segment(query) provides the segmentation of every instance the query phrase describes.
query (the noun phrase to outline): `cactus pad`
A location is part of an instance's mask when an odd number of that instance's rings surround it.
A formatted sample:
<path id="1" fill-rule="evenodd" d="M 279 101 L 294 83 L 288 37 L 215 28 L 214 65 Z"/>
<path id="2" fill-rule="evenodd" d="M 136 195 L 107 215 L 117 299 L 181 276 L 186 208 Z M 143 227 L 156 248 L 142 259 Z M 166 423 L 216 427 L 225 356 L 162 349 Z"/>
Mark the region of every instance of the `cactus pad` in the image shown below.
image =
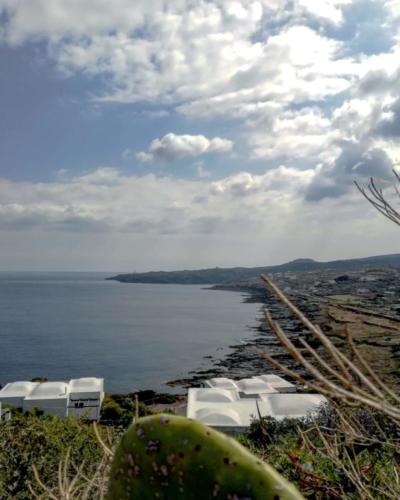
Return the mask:
<path id="1" fill-rule="evenodd" d="M 205 500 L 209 499 L 244 500 L 297 500 L 303 498 L 298 491 L 272 468 L 259 460 L 232 438 L 213 430 L 198 422 L 181 417 L 166 415 L 157 415 L 140 419 L 127 430 L 116 452 L 112 466 L 108 500 L 151 500 L 155 499 L 168 500 Z"/>

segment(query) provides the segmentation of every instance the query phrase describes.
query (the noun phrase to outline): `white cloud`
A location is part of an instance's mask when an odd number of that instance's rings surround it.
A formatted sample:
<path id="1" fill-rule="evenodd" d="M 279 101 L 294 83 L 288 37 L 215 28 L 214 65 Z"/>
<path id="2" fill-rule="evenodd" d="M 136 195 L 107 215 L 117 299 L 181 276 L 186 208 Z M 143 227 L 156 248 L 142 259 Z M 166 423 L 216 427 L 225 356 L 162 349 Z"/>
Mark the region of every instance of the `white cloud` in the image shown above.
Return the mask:
<path id="1" fill-rule="evenodd" d="M 151 162 L 153 159 L 153 155 L 145 152 L 138 152 L 135 156 L 137 160 L 144 163 L 149 162 Z"/>
<path id="2" fill-rule="evenodd" d="M 333 136 L 330 118 L 325 117 L 318 108 L 304 108 L 298 111 L 283 111 L 275 116 L 268 112 L 264 115 L 260 112 L 257 118 L 247 121 L 250 133 L 249 141 L 255 157 L 274 159 L 280 157 L 287 157 L 292 161 L 299 158 L 310 159 L 321 158 L 331 146 Z"/>
<path id="3" fill-rule="evenodd" d="M 398 1 L 399 0 L 386 0 L 385 3 L 385 4 L 391 11 L 394 16 L 400 18 L 400 5 Z"/>
<path id="4" fill-rule="evenodd" d="M 348 61 L 336 61 L 336 53 L 341 44 L 299 24 L 304 20 L 301 11 L 311 16 L 331 18 L 337 23 L 345 0 L 320 0 L 311 3 L 299 0 L 289 3 L 279 0 L 272 1 L 222 0 L 194 0 L 188 4 L 184 0 L 118 1 L 88 0 L 83 3 L 77 0 L 20 0 L 16 3 L 9 0 L 0 0 L 9 17 L 3 36 L 11 43 L 21 43 L 26 40 L 41 39 L 49 42 L 49 52 L 63 72 L 105 76 L 109 90 L 97 96 L 100 101 L 130 102 L 147 101 L 177 105 L 183 113 L 203 114 L 203 100 L 208 113 L 213 113 L 213 103 L 232 114 L 242 102 L 280 99 L 290 100 L 323 97 L 347 88 L 349 74 L 354 74 L 354 69 Z M 288 26 L 283 25 L 279 34 L 263 32 L 264 24 L 281 18 L 286 11 L 289 17 Z M 286 99 L 281 95 L 286 87 Z"/>
<path id="5" fill-rule="evenodd" d="M 9 42 L 17 44 L 31 38 L 51 39 L 54 43 L 67 37 L 74 38 L 96 36 L 108 33 L 113 30 L 126 31 L 141 27 L 146 21 L 147 17 L 163 8 L 165 1 L 161 0 L 147 0 L 143 2 L 135 2 L 135 6 L 128 0 L 115 0 L 111 3 L 106 0 L 86 0 L 82 2 L 78 0 L 53 0 L 49 2 L 45 0 L 0 0 L 0 7 L 6 11 L 10 17 L 6 32 Z M 180 3 L 173 0 L 175 4 Z"/>
<path id="6" fill-rule="evenodd" d="M 182 120 L 237 118 L 237 134 L 250 151 L 242 151 L 243 156 L 293 165 L 315 171 L 316 189 L 322 186 L 325 192 L 342 194 L 344 186 L 355 172 L 370 170 L 370 158 L 375 158 L 385 169 L 398 154 L 399 148 L 395 140 L 397 129 L 397 108 L 400 68 L 399 10 L 397 1 L 387 0 L 375 5 L 381 9 L 380 28 L 390 33 L 391 48 L 374 50 L 374 33 L 362 33 L 372 46 L 354 48 L 352 41 L 360 42 L 360 27 L 350 14 L 352 8 L 367 9 L 372 5 L 369 0 L 180 0 L 114 1 L 96 0 L 0 0 L 0 9 L 6 14 L 0 36 L 11 45 L 34 40 L 47 41 L 48 53 L 62 71 L 71 75 L 82 73 L 89 77 L 100 76 L 106 86 L 97 88 L 96 100 L 102 102 L 150 102 L 152 116 L 164 116 L 167 110 L 185 115 Z M 153 141 L 147 150 L 135 154 L 140 162 L 167 161 L 214 152 L 226 152 L 232 149 L 233 141 L 216 137 L 168 134 Z M 353 170 L 356 164 L 364 165 L 364 169 Z"/>
<path id="7" fill-rule="evenodd" d="M 0 181 L 0 236 L 4 242 L 0 259 L 0 268 L 60 269 L 137 270 L 161 267 L 175 268 L 222 265 L 249 265 L 277 263 L 302 256 L 326 259 L 396 251 L 397 228 L 381 218 L 355 190 L 347 194 L 345 200 L 325 199 L 316 205 L 303 202 L 303 192 L 313 180 L 314 173 L 281 166 L 259 175 L 243 172 L 218 180 L 183 180 L 167 177 L 122 175 L 116 169 L 102 168 L 62 182 L 42 183 Z"/>
<path id="8" fill-rule="evenodd" d="M 211 95 L 198 95 L 179 106 L 179 111 L 192 117 L 201 116 L 226 115 L 242 116 L 248 113 L 253 113 L 262 107 L 280 104 L 284 106 L 291 104 L 323 99 L 346 90 L 351 86 L 356 74 L 360 71 L 358 63 L 350 58 L 340 58 L 340 52 L 343 46 L 340 42 L 328 38 L 305 26 L 299 25 L 284 28 L 277 34 L 268 37 L 262 44 L 258 43 L 254 59 L 248 59 L 247 66 L 237 67 L 232 78 Z"/>
<path id="9" fill-rule="evenodd" d="M 313 170 L 300 171 L 295 169 L 282 166 L 278 168 L 273 169 L 261 175 L 256 175 L 246 172 L 242 172 L 212 183 L 210 187 L 210 193 L 213 195 L 229 195 L 233 197 L 242 197 L 252 195 L 259 193 L 272 195 L 277 203 L 277 196 L 281 200 L 288 196 L 291 198 L 298 197 L 301 192 L 310 182 L 314 175 Z"/>
<path id="10" fill-rule="evenodd" d="M 163 161 L 167 162 L 182 158 L 201 155 L 214 152 L 219 153 L 232 151 L 233 146 L 233 142 L 227 139 L 216 137 L 210 139 L 202 135 L 177 135 L 173 133 L 169 133 L 161 138 L 154 139 L 150 145 L 148 153 L 144 152 L 137 153 L 136 157 L 139 161 L 146 162 L 153 160 Z"/>
<path id="11" fill-rule="evenodd" d="M 271 123 L 271 130 L 267 130 L 263 139 L 263 129 L 245 128 L 244 133 L 255 157 L 278 158 L 282 151 L 295 151 L 300 157 L 310 153 L 312 162 L 319 151 L 318 142 L 327 148 L 337 132 L 335 124 L 330 127 L 326 101 L 337 96 L 338 108 L 367 73 L 399 68 L 399 48 L 377 54 L 367 55 L 349 50 L 349 44 L 328 35 L 327 25 L 344 23 L 347 10 L 353 5 L 368 6 L 365 0 L 207 0 L 152 0 L 132 2 L 128 0 L 88 0 L 83 3 L 79 0 L 0 0 L 0 6 L 8 16 L 8 21 L 4 23 L 3 38 L 13 45 L 34 39 L 48 41 L 48 52 L 63 72 L 72 75 L 81 72 L 88 76 L 101 76 L 106 85 L 97 91 L 96 99 L 101 102 L 151 102 L 154 107 L 149 113 L 162 116 L 174 109 L 192 119 L 200 117 L 228 117 L 247 118 L 250 123 Z M 396 34 L 393 21 L 398 9 L 397 2 L 389 0 L 381 4 L 386 9 L 386 30 L 393 31 L 394 41 Z M 137 154 L 138 161 L 148 161 L 165 147 L 161 144 L 155 150 Z M 319 132 L 311 124 L 302 135 L 299 126 L 307 113 L 313 124 L 318 120 Z M 312 112 L 291 110 L 293 106 L 310 108 L 310 102 L 315 104 Z M 297 132 L 289 122 L 291 118 L 297 123 Z"/>
<path id="12" fill-rule="evenodd" d="M 299 0 L 299 6 L 307 12 L 316 16 L 327 20 L 333 23 L 338 24 L 343 21 L 342 7 L 352 3 L 352 0 Z"/>
<path id="13" fill-rule="evenodd" d="M 291 210 L 291 204 L 301 202 L 302 192 L 312 179 L 313 171 L 302 171 L 282 166 L 260 175 L 244 172 L 215 181 L 207 180 L 183 180 L 167 177 L 157 177 L 152 174 L 141 176 L 123 176 L 117 169 L 105 167 L 71 178 L 64 178 L 62 182 L 46 183 L 11 182 L 0 178 L 0 228 L 17 229 L 36 226 L 45 230 L 88 231 L 149 233 L 178 232 L 190 233 L 194 231 L 195 220 L 246 220 L 250 223 L 262 220 L 269 210 Z"/>

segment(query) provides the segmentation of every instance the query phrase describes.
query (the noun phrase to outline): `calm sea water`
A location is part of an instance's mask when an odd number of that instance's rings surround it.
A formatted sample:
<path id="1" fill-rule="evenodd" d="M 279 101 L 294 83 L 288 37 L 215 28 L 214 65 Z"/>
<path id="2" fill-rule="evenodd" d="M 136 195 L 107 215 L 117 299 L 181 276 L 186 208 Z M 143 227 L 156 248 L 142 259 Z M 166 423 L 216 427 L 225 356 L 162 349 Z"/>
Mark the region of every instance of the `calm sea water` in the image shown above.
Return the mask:
<path id="1" fill-rule="evenodd" d="M 249 327 L 258 325 L 259 305 L 243 303 L 243 295 L 231 292 L 206 290 L 202 286 L 126 284 L 103 280 L 107 276 L 99 273 L 0 273 L 0 383 L 42 376 L 55 380 L 87 376 L 105 377 L 106 390 L 112 392 L 144 389 L 167 390 L 166 381 L 187 375 L 190 370 L 208 368 L 212 364 L 205 356 L 219 358 L 229 351 L 229 346 L 253 335 Z"/>

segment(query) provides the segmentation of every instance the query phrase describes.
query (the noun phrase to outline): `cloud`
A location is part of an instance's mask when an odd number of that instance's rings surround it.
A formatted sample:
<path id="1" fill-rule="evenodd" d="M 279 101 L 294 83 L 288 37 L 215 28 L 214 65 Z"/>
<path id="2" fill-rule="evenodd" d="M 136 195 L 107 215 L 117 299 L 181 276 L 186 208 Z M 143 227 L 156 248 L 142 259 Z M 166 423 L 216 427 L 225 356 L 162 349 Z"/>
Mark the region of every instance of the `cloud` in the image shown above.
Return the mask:
<path id="1" fill-rule="evenodd" d="M 273 113 L 267 112 L 247 121 L 249 140 L 253 154 L 257 158 L 266 158 L 270 159 L 287 158 L 291 160 L 304 158 L 309 160 L 321 157 L 330 142 L 332 134 L 331 120 L 316 107 L 312 108 L 305 107 L 300 110 L 290 110 L 284 111 L 274 116 Z"/>
<path id="2" fill-rule="evenodd" d="M 368 71 L 360 81 L 358 85 L 360 94 L 364 96 L 373 95 L 380 95 L 388 93 L 390 94 L 394 94 L 399 91 L 400 79 L 400 68 L 392 64 L 388 64 L 386 68 L 380 68 Z M 386 61 L 389 63 L 392 61 Z"/>
<path id="3" fill-rule="evenodd" d="M 392 170 L 398 160 L 398 151 L 397 139 L 400 135 L 400 70 L 398 64 L 394 64 L 392 57 L 400 55 L 400 46 L 396 46 L 391 53 L 372 58 L 368 63 L 372 68 L 366 71 L 353 90 L 353 97 L 345 101 L 333 111 L 331 127 L 333 131 L 331 143 L 333 151 L 337 151 L 336 157 L 329 159 L 319 166 L 315 176 L 306 193 L 306 199 L 310 201 L 318 201 L 325 197 L 338 197 L 349 191 L 353 180 L 367 181 L 371 176 L 379 180 L 392 179 Z"/>
<path id="4" fill-rule="evenodd" d="M 388 139 L 398 139 L 400 136 L 400 97 L 385 109 L 385 117 L 379 124 L 376 129 L 376 133 L 381 136 Z"/>
<path id="5" fill-rule="evenodd" d="M 243 172 L 214 181 L 204 179 L 186 180 L 167 177 L 157 177 L 152 174 L 142 176 L 124 175 L 114 168 L 105 167 L 54 183 L 32 183 L 12 182 L 0 178 L 0 229 L 17 230 L 36 227 L 48 231 L 106 232 L 110 233 L 125 232 L 152 233 L 156 234 L 190 232 L 197 226 L 196 220 L 241 220 L 256 221 L 264 217 L 267 206 L 282 209 L 301 200 L 301 191 L 311 180 L 313 171 L 302 171 L 282 166 L 259 175 Z"/>
<path id="6" fill-rule="evenodd" d="M 261 0 L 257 1 L 237 0 L 195 0 L 189 3 L 182 0 L 153 0 L 133 3 L 129 0 L 117 0 L 112 4 L 103 0 L 87 0 L 84 5 L 76 0 L 53 0 L 50 4 L 44 0 L 0 1 L 6 15 L 3 36 L 9 44 L 21 44 L 28 40 L 40 40 L 48 43 L 48 53 L 64 74 L 82 73 L 88 77 L 101 76 L 108 86 L 97 97 L 100 102 L 150 102 L 177 106 L 182 113 L 193 115 L 213 112 L 213 103 L 217 113 L 222 105 L 227 113 L 234 114 L 241 103 L 281 99 L 286 88 L 287 100 L 322 97 L 348 88 L 350 76 L 357 74 L 356 66 L 349 60 L 340 57 L 341 43 L 324 35 L 322 29 L 312 29 L 309 25 L 327 22 L 340 24 L 348 0 Z M 268 31 L 268 25 L 281 24 L 280 32 Z"/>
<path id="7" fill-rule="evenodd" d="M 115 270 L 128 271 L 132 269 L 181 268 L 222 265 L 259 265 L 284 262 L 300 255 L 326 259 L 396 251 L 397 228 L 381 218 L 355 190 L 344 194 L 340 200 L 325 197 L 317 204 L 304 202 L 304 192 L 314 179 L 314 170 L 300 171 L 296 168 L 281 166 L 259 174 L 243 172 L 214 181 L 205 179 L 187 180 L 149 174 L 144 176 L 126 175 L 110 167 L 98 169 L 75 177 L 52 183 L 12 182 L 0 178 L 0 236 L 3 243 L 0 258 L 0 268 Z M 369 168 L 380 154 L 376 154 L 369 159 L 363 158 Z"/>
<path id="8" fill-rule="evenodd" d="M 149 148 L 149 152 L 140 152 L 135 156 L 139 161 L 146 162 L 154 160 L 168 162 L 187 157 L 202 155 L 208 153 L 219 153 L 232 151 L 233 146 L 233 142 L 227 139 L 216 137 L 210 139 L 202 135 L 177 135 L 173 133 L 169 133 L 164 136 L 153 140 Z"/>
<path id="9" fill-rule="evenodd" d="M 340 24 L 343 20 L 343 7 L 352 3 L 352 0 L 299 0 L 299 6 L 307 12 L 321 18 L 326 20 L 335 24 Z"/>
<path id="10" fill-rule="evenodd" d="M 4 43 L 15 45 L 39 41 L 46 46 L 47 54 L 64 76 L 82 75 L 96 83 L 92 96 L 96 103 L 144 103 L 152 116 L 171 114 L 171 118 L 195 124 L 197 131 L 200 118 L 205 118 L 216 126 L 222 123 L 235 142 L 245 146 L 240 150 L 250 176 L 255 168 L 251 160 L 264 161 L 271 167 L 284 163 L 301 172 L 314 171 L 309 189 L 303 189 L 307 200 L 346 195 L 353 176 L 364 179 L 369 171 L 383 176 L 400 154 L 396 140 L 399 134 L 400 42 L 400 13 L 397 0 L 289 0 L 149 0 L 145 2 L 89 0 L 83 3 L 77 0 L 0 0 L 0 7 L 4 22 L 0 36 Z M 153 141 L 147 150 L 135 154 L 139 162 L 169 162 L 213 152 L 230 152 L 233 147 L 233 140 L 197 135 L 179 135 L 170 133 Z M 237 187 L 225 188 L 227 193 L 257 192 L 258 177 L 250 179 L 231 180 Z M 383 43 L 376 43 L 377 33 L 386 33 Z M 370 13 L 375 13 L 374 22 L 370 22 Z"/>
<path id="11" fill-rule="evenodd" d="M 234 198 L 239 198 L 267 193 L 274 196 L 275 200 L 281 199 L 287 195 L 291 197 L 299 195 L 304 187 L 309 183 L 313 176 L 313 170 L 300 171 L 296 169 L 280 166 L 261 175 L 256 175 L 246 172 L 242 172 L 212 183 L 210 187 L 210 194 L 215 196 L 228 195 Z"/>
<path id="12" fill-rule="evenodd" d="M 319 201 L 324 198 L 337 197 L 349 192 L 353 187 L 353 180 L 365 181 L 372 177 L 379 179 L 391 179 L 393 164 L 386 152 L 381 149 L 375 148 L 366 149 L 358 143 L 346 142 L 341 146 L 341 152 L 334 162 L 330 165 L 326 165 L 318 169 L 312 181 L 306 190 L 305 197 L 306 201 Z"/>
<path id="13" fill-rule="evenodd" d="M 396 19 L 400 18 L 400 6 L 398 1 L 396 0 L 386 0 L 385 3 L 385 4 L 389 10 L 390 9 L 393 15 Z"/>
<path id="14" fill-rule="evenodd" d="M 149 153 L 143 152 L 138 152 L 135 156 L 137 160 L 144 163 L 147 162 L 151 162 L 153 159 L 153 155 Z"/>
<path id="15" fill-rule="evenodd" d="M 267 37 L 264 43 L 254 45 L 254 57 L 248 56 L 248 64 L 236 68 L 232 76 L 223 86 L 217 87 L 217 91 L 208 95 L 197 95 L 178 106 L 178 111 L 191 117 L 202 116 L 222 116 L 227 114 L 240 117 L 253 114 L 275 106 L 280 105 L 282 110 L 291 104 L 320 100 L 347 90 L 352 84 L 352 80 L 360 71 L 358 62 L 350 58 L 339 57 L 344 44 L 339 41 L 329 38 L 304 25 L 284 27 L 279 33 Z"/>

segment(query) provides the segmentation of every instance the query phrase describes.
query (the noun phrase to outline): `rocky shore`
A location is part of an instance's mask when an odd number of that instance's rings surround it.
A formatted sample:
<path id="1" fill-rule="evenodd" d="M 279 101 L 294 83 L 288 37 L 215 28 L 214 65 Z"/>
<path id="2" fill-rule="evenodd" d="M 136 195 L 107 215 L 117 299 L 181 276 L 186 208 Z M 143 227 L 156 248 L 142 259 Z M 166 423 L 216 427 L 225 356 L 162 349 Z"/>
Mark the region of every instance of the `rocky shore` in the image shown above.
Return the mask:
<path id="1" fill-rule="evenodd" d="M 323 330 L 330 335 L 336 344 L 346 350 L 349 331 L 362 353 L 392 386 L 398 386 L 400 382 L 400 285 L 400 269 L 393 267 L 364 268 L 348 270 L 344 275 L 334 269 L 303 272 L 281 272 L 270 274 L 273 279 L 296 305 L 314 322 L 320 325 Z M 186 378 L 170 381 L 168 385 L 176 388 L 180 387 L 184 388 L 199 385 L 204 379 L 219 376 L 228 376 L 232 378 L 242 378 L 268 372 L 284 375 L 273 368 L 255 352 L 255 347 L 265 350 L 276 358 L 284 365 L 293 369 L 307 378 L 307 374 L 293 362 L 292 358 L 282 347 L 263 319 L 263 306 L 268 308 L 272 316 L 281 326 L 295 345 L 300 348 L 299 337 L 303 337 L 312 346 L 318 349 L 318 343 L 304 327 L 265 287 L 259 278 L 252 278 L 227 285 L 217 285 L 212 289 L 236 291 L 247 295 L 246 301 L 260 303 L 260 324 L 254 331 L 254 336 L 249 341 L 231 347 L 231 352 L 222 359 L 215 359 L 211 368 L 204 370 L 193 370 Z"/>

